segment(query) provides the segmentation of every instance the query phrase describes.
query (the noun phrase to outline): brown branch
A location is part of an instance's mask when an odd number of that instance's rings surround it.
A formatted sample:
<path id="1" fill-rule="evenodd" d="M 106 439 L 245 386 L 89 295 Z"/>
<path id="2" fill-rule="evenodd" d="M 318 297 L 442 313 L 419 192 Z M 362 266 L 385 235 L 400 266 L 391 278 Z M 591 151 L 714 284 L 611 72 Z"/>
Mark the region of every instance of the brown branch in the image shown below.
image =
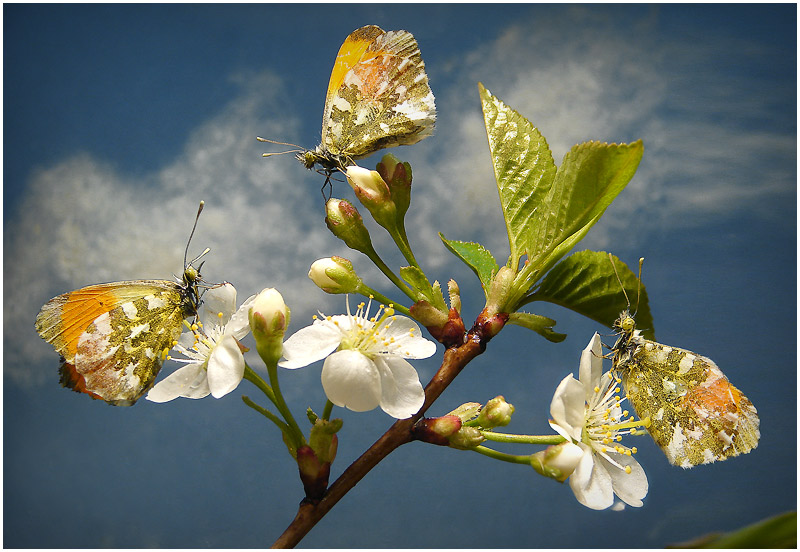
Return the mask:
<path id="1" fill-rule="evenodd" d="M 272 548 L 291 548 L 297 545 L 302 539 L 325 514 L 376 465 L 398 447 L 413 440 L 412 430 L 417 421 L 422 418 L 426 411 L 467 364 L 484 350 L 486 341 L 492 336 L 481 337 L 482 332 L 473 330 L 466 335 L 466 342 L 460 346 L 447 349 L 440 368 L 425 388 L 425 403 L 419 412 L 410 418 L 397 421 L 365 452 L 345 470 L 342 474 L 328 489 L 319 502 L 303 501 L 294 520 L 272 546 Z"/>

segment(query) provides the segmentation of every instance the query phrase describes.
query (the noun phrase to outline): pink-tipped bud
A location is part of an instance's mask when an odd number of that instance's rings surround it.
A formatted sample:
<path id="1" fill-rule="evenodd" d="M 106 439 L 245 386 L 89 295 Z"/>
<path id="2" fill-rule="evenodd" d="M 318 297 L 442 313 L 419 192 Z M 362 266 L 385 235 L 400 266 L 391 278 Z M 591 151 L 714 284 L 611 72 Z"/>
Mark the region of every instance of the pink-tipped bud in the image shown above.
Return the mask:
<path id="1" fill-rule="evenodd" d="M 349 182 L 361 204 L 368 209 L 376 222 L 391 232 L 397 228 L 397 210 L 388 187 L 386 183 L 377 171 L 372 171 L 356 166 L 349 166 L 346 173 Z"/>
<path id="2" fill-rule="evenodd" d="M 370 235 L 359 212 L 351 203 L 346 200 L 331 198 L 326 204 L 326 217 L 325 221 L 330 231 L 352 249 L 365 253 L 373 251 Z"/>
<path id="3" fill-rule="evenodd" d="M 462 428 L 462 423 L 459 417 L 452 415 L 447 415 L 435 418 L 424 418 L 417 423 L 414 428 L 414 435 L 419 440 L 433 444 L 444 446 L 450 446 L 449 438 Z"/>

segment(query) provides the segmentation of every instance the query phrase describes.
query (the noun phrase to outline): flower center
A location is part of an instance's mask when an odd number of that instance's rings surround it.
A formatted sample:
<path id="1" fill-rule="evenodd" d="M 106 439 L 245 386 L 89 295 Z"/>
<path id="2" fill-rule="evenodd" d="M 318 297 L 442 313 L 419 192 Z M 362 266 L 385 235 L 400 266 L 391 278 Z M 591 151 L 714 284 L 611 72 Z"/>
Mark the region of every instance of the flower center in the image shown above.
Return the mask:
<path id="1" fill-rule="evenodd" d="M 375 315 L 370 318 L 371 298 L 369 303 L 360 302 L 355 316 L 350 313 L 348 303 L 348 316 L 351 322 L 349 330 L 344 336 L 341 342 L 340 349 L 351 349 L 356 350 L 368 357 L 372 358 L 380 353 L 384 353 L 391 349 L 395 341 L 388 331 L 395 319 L 395 311 L 392 305 L 386 306 L 380 305 Z"/>
<path id="2" fill-rule="evenodd" d="M 602 379 L 600 386 L 595 387 L 591 400 L 586 409 L 586 418 L 582 434 L 582 441 L 590 446 L 608 460 L 628 473 L 632 472 L 629 466 L 621 466 L 606 454 L 611 451 L 630 456 L 638 451 L 635 447 L 629 448 L 619 443 L 624 435 L 637 435 L 646 433 L 645 429 L 636 428 L 647 428 L 650 424 L 649 418 L 642 420 L 636 420 L 634 416 L 630 416 L 628 411 L 622 409 L 621 402 L 626 399 L 620 396 L 619 378 L 609 371 Z"/>

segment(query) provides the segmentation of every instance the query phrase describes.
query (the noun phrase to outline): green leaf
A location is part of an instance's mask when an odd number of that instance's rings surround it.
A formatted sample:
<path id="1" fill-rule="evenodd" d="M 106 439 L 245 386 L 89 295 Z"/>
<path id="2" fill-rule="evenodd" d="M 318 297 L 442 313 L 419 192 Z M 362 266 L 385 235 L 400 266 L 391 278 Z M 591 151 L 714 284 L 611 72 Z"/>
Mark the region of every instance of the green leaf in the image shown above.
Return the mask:
<path id="1" fill-rule="evenodd" d="M 553 267 L 547 274 L 534 293 L 530 294 L 525 302 L 538 301 L 546 301 L 568 308 L 604 325 L 610 327 L 618 317 L 621 311 L 629 307 L 636 312 L 637 327 L 647 339 L 654 339 L 653 319 L 649 309 L 647 293 L 635 273 L 616 257 L 612 255 L 616 269 L 616 273 L 606 252 L 581 251 L 571 255 Z M 629 305 L 628 300 L 633 301 L 633 305 Z"/>
<path id="2" fill-rule="evenodd" d="M 556 176 L 556 168 L 550 149 L 541 133 L 525 118 L 496 98 L 479 83 L 481 97 L 487 135 L 511 251 L 509 266 L 516 270 L 521 258 L 526 253 L 535 220 L 531 217 L 536 210 L 547 209 L 545 199 Z"/>
<path id="3" fill-rule="evenodd" d="M 498 264 L 490 252 L 480 244 L 473 242 L 468 242 L 453 240 L 448 240 L 440 233 L 440 238 L 448 249 L 475 272 L 482 284 L 485 292 L 487 293 L 493 277 L 499 269 Z"/>
<path id="4" fill-rule="evenodd" d="M 511 250 L 509 266 L 516 270 L 523 255 L 528 257 L 527 278 L 532 285 L 583 237 L 632 178 L 644 153 L 641 140 L 630 144 L 613 144 L 589 142 L 574 146 L 565 156 L 560 167 L 556 169 L 550 150 L 543 136 L 530 122 L 479 85 L 488 139 Z"/>
<path id="5" fill-rule="evenodd" d="M 555 261 L 549 253 L 559 249 L 562 255 L 568 251 L 558 246 L 573 237 L 582 237 L 600 217 L 608 206 L 624 188 L 633 176 L 643 155 L 643 146 L 641 140 L 630 144 L 611 144 L 596 142 L 588 142 L 574 146 L 565 156 L 545 202 L 549 209 L 540 209 L 533 213 L 526 248 L 532 263 L 547 259 L 551 264 Z M 579 240 L 572 239 L 572 246 Z"/>
<path id="6" fill-rule="evenodd" d="M 566 334 L 556 333 L 551 328 L 556 325 L 556 321 L 552 319 L 543 316 L 525 312 L 515 312 L 509 315 L 508 323 L 514 324 L 523 327 L 533 330 L 552 342 L 561 342 L 566 338 Z"/>
<path id="7" fill-rule="evenodd" d="M 766 519 L 733 532 L 720 535 L 713 534 L 702 537 L 689 542 L 669 546 L 669 548 L 731 548 L 736 549 L 755 548 L 759 549 L 770 548 L 786 548 L 793 549 L 797 548 L 797 516 L 796 511 L 791 511 Z"/>
<path id="8" fill-rule="evenodd" d="M 448 312 L 440 287 L 437 282 L 433 287 L 423 272 L 418 268 L 414 266 L 400 267 L 400 275 L 419 295 L 419 299 L 423 299 L 435 307 L 443 312 Z"/>

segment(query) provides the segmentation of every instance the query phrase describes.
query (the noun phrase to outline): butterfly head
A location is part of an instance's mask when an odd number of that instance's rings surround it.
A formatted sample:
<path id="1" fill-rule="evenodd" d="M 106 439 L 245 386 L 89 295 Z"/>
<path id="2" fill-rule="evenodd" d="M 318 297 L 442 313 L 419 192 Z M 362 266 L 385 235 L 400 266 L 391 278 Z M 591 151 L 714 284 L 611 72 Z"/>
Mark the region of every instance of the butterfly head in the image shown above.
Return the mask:
<path id="1" fill-rule="evenodd" d="M 306 150 L 301 152 L 296 153 L 295 156 L 301 163 L 305 168 L 311 170 L 317 162 L 319 157 L 313 150 Z"/>
<path id="2" fill-rule="evenodd" d="M 618 332 L 624 334 L 629 334 L 633 333 L 636 328 L 636 325 L 634 317 L 627 308 L 626 310 L 621 313 L 619 317 L 614 323 L 613 329 Z"/>

